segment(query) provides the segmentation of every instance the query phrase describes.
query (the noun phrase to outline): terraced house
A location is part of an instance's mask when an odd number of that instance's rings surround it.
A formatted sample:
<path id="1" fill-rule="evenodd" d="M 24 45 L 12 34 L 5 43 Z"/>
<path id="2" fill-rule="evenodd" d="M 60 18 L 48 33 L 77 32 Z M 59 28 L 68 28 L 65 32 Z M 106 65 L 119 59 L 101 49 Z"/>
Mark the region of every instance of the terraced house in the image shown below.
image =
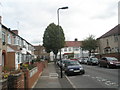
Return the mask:
<path id="1" fill-rule="evenodd" d="M 99 43 L 99 48 L 98 49 L 99 53 L 103 56 L 112 56 L 116 57 L 120 59 L 120 24 L 119 24 L 107 32 L 97 39 Z"/>
<path id="2" fill-rule="evenodd" d="M 1 42 L 0 46 L 1 56 L 0 54 L 1 58 L 0 60 L 1 64 L 1 67 L 8 67 L 10 69 L 18 69 L 20 68 L 20 64 L 22 63 L 29 62 L 34 58 L 34 49 L 33 45 L 32 45 L 24 39 L 18 35 L 18 30 L 10 30 L 10 28 L 7 28 L 5 25 L 1 24 L 1 38 L 0 42 Z"/>

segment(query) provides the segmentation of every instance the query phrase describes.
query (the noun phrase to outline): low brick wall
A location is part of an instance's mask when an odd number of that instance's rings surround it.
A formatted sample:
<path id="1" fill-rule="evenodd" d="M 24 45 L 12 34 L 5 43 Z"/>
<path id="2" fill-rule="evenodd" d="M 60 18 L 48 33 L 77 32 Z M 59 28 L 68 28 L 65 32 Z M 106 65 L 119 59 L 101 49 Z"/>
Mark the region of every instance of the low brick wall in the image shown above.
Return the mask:
<path id="1" fill-rule="evenodd" d="M 6 90 L 10 89 L 8 90 L 17 89 L 22 89 L 26 88 L 28 90 L 29 88 L 33 88 L 34 85 L 37 80 L 41 74 L 44 68 L 47 67 L 47 61 L 43 61 L 41 62 L 37 62 L 33 63 L 37 66 L 31 70 L 25 69 L 21 70 L 23 71 L 17 74 L 11 75 L 9 75 L 7 80 L 0 82 L 1 86 L 0 84 L 0 88 L 2 88 L 2 90 Z"/>
<path id="2" fill-rule="evenodd" d="M 4 80 L 0 80 L 0 90 L 7 90 L 8 86 L 7 85 L 8 82 L 7 79 L 2 79 Z"/>
<path id="3" fill-rule="evenodd" d="M 25 80 L 26 84 L 26 88 L 32 88 L 39 77 L 45 67 L 45 62 L 47 65 L 47 62 L 45 61 L 41 62 L 36 62 L 35 64 L 38 70 L 35 74 L 34 72 L 34 76 L 33 74 L 31 78 L 30 75 L 30 70 L 26 70 L 25 72 L 26 78 L 26 82 Z"/>
<path id="4" fill-rule="evenodd" d="M 24 88 L 24 73 L 21 72 L 21 73 L 8 76 L 8 89 L 11 89 L 16 88 L 14 89 Z"/>

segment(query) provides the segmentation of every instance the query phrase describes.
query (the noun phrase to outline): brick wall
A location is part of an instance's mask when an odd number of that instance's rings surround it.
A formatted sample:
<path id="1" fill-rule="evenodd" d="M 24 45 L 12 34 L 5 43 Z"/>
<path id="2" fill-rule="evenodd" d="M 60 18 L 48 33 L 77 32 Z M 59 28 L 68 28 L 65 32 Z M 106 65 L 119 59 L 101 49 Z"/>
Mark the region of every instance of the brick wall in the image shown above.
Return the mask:
<path id="1" fill-rule="evenodd" d="M 7 90 L 7 79 L 3 79 L 5 80 L 0 81 L 0 90 Z"/>
<path id="2" fill-rule="evenodd" d="M 34 76 L 27 78 L 29 79 L 28 82 L 29 80 L 28 87 L 28 88 L 32 88 L 36 81 L 39 77 L 39 76 L 42 72 L 44 68 L 45 64 L 44 62 L 37 62 L 36 65 L 38 68 L 38 72 L 33 75 Z"/>
<path id="3" fill-rule="evenodd" d="M 11 89 L 9 90 L 13 89 L 17 89 L 22 88 L 23 89 L 24 88 L 28 89 L 33 87 L 35 83 L 41 74 L 44 68 L 47 67 L 47 61 L 43 61 L 45 62 L 36 62 L 35 64 L 38 69 L 38 70 L 34 75 L 30 77 L 30 71 L 27 69 L 23 69 L 21 73 L 17 74 L 11 75 L 8 76 L 8 80 L 4 83 L 3 84 L 2 86 L 0 86 L 1 87 L 5 87 L 2 89 L 7 90 L 6 88 Z"/>
<path id="4" fill-rule="evenodd" d="M 25 80 L 26 84 L 26 88 L 32 88 L 35 83 L 39 77 L 45 67 L 45 62 L 46 64 L 47 65 L 47 62 L 45 61 L 43 62 L 36 62 L 35 64 L 38 69 L 38 71 L 31 77 L 30 78 L 30 74 L 29 70 L 24 71 L 26 78 L 26 82 Z M 47 66 L 46 66 L 46 67 L 47 67 Z"/>
<path id="5" fill-rule="evenodd" d="M 10 75 L 8 78 L 8 89 L 10 89 L 17 88 L 15 89 L 19 88 L 17 89 L 22 88 L 24 88 L 24 73 L 18 73 L 20 74 Z"/>

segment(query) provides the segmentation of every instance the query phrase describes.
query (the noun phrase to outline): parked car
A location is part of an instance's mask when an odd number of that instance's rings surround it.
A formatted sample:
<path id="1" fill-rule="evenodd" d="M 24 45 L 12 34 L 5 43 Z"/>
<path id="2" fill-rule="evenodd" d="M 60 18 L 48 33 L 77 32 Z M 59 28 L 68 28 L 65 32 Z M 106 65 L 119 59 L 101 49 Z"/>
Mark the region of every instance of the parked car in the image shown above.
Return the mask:
<path id="1" fill-rule="evenodd" d="M 120 61 L 118 61 L 118 59 L 114 57 L 104 57 L 100 59 L 98 65 L 101 67 L 105 67 L 109 68 L 114 67 L 120 67 Z"/>
<path id="2" fill-rule="evenodd" d="M 98 65 L 98 58 L 94 57 L 90 57 L 87 62 L 88 65 Z"/>
<path id="3" fill-rule="evenodd" d="M 58 59 L 57 64 L 58 66 L 63 68 L 64 70 L 65 62 L 69 60 L 70 59 L 62 59 L 62 64 L 60 59 L 59 61 Z"/>
<path id="4" fill-rule="evenodd" d="M 87 64 L 87 62 L 88 58 L 86 57 L 85 58 L 81 58 L 77 61 L 81 64 Z"/>
<path id="5" fill-rule="evenodd" d="M 81 65 L 82 61 L 82 58 L 78 59 L 78 61 Z"/>
<path id="6" fill-rule="evenodd" d="M 70 60 L 66 62 L 65 65 L 65 72 L 67 75 L 76 74 L 84 74 L 85 72 L 85 71 L 82 66 L 78 61 L 77 61 Z"/>
<path id="7" fill-rule="evenodd" d="M 86 58 L 88 57 L 84 58 L 84 64 L 87 64 L 88 58 Z"/>

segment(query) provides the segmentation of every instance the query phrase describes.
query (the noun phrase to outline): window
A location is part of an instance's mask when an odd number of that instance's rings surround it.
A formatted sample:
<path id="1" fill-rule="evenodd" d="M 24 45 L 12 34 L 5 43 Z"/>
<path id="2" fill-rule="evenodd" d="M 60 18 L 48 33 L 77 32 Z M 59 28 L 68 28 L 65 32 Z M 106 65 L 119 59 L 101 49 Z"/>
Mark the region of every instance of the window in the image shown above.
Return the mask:
<path id="1" fill-rule="evenodd" d="M 109 46 L 108 38 L 107 40 L 106 38 L 107 46 Z"/>
<path id="2" fill-rule="evenodd" d="M 45 49 L 43 49 L 43 53 L 45 53 Z"/>
<path id="3" fill-rule="evenodd" d="M 114 36 L 114 42 L 118 42 L 118 36 Z"/>
<path id="4" fill-rule="evenodd" d="M 8 34 L 8 44 L 11 44 L 11 36 L 12 35 Z"/>
<path id="5" fill-rule="evenodd" d="M 5 42 L 5 32 L 2 32 L 2 42 Z"/>
<path id="6" fill-rule="evenodd" d="M 71 51 L 71 47 L 69 47 L 69 51 Z"/>
<path id="7" fill-rule="evenodd" d="M 18 63 L 20 63 L 20 54 L 18 53 L 16 53 L 16 58 Z"/>
<path id="8" fill-rule="evenodd" d="M 74 47 L 74 51 L 79 51 L 79 48 L 78 47 Z"/>
<path id="9" fill-rule="evenodd" d="M 67 52 L 67 48 L 65 46 L 64 51 L 65 52 Z"/>
<path id="10" fill-rule="evenodd" d="M 17 37 L 17 45 L 20 45 L 20 39 L 21 38 Z"/>
<path id="11" fill-rule="evenodd" d="M 17 41 L 16 43 L 16 36 L 13 36 L 14 43 L 16 46 Z"/>
<path id="12" fill-rule="evenodd" d="M 117 47 L 115 47 L 115 52 L 119 52 L 119 48 Z"/>

